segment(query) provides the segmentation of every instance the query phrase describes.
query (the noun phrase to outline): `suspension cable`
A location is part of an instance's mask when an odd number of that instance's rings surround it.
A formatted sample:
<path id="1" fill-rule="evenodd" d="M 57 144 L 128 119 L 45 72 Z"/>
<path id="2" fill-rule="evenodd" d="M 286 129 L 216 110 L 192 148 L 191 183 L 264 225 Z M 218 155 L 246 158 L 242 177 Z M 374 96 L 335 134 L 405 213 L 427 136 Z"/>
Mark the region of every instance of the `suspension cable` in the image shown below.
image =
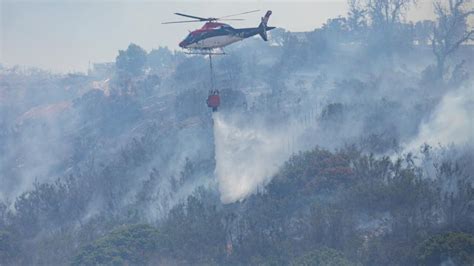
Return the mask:
<path id="1" fill-rule="evenodd" d="M 213 54 L 209 53 L 210 70 L 210 76 L 211 86 L 211 90 L 214 90 L 214 83 L 213 70 L 212 59 L 212 55 Z"/>

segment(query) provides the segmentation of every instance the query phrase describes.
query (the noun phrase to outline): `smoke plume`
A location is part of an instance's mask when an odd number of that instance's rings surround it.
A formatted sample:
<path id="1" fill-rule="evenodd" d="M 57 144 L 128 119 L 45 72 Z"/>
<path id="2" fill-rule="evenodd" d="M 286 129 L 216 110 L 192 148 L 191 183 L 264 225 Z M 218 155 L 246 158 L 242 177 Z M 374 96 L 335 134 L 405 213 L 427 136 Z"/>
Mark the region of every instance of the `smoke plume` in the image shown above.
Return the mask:
<path id="1" fill-rule="evenodd" d="M 463 145 L 469 143 L 473 143 L 474 137 L 474 94 L 472 88 L 472 84 L 462 87 L 454 91 L 447 93 L 440 102 L 428 120 L 422 123 L 419 128 L 419 133 L 417 137 L 407 145 L 407 150 L 414 150 L 418 148 L 424 143 L 431 145 L 443 144 L 445 145 L 450 144 Z"/>

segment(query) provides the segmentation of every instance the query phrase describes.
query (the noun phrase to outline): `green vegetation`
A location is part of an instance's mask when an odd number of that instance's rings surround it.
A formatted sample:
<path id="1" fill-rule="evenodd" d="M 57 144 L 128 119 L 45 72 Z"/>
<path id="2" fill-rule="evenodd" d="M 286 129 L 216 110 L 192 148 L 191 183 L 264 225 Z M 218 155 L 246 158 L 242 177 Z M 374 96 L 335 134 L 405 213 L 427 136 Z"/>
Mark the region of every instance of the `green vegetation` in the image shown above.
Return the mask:
<path id="1" fill-rule="evenodd" d="M 448 260 L 457 265 L 469 265 L 473 263 L 474 237 L 469 223 L 459 233 L 451 230 L 464 226 L 462 220 L 447 220 L 441 223 L 434 222 L 435 215 L 453 213 L 435 181 L 422 178 L 418 168 L 410 163 L 410 156 L 393 162 L 385 157 L 379 158 L 361 153 L 352 146 L 334 153 L 320 148 L 294 155 L 271 181 L 266 192 L 254 195 L 242 202 L 222 206 L 214 190 L 200 189 L 184 202 L 173 207 L 165 221 L 156 228 L 148 225 L 137 225 L 121 226 L 80 249 L 73 261 L 74 265 L 123 264 L 140 265 L 144 264 L 163 263 L 219 265 L 229 264 L 278 265 L 379 265 L 386 264 L 409 265 L 436 265 Z M 463 202 L 469 199 L 456 198 Z M 440 229 L 446 233 L 439 234 Z"/>
<path id="2" fill-rule="evenodd" d="M 318 148 L 292 156 L 269 183 L 265 192 L 252 195 L 244 201 L 222 206 L 216 190 L 200 188 L 184 202 L 175 205 L 164 220 L 155 225 L 136 224 L 136 213 L 128 211 L 109 219 L 104 216 L 90 220 L 73 234 L 56 230 L 47 238 L 43 238 L 38 256 L 43 256 L 49 247 L 61 250 L 58 256 L 73 256 L 69 261 L 74 265 L 139 265 L 167 263 L 182 265 L 192 264 L 211 265 L 380 265 L 388 264 L 405 265 L 421 264 L 426 265 L 438 264 L 448 260 L 456 265 L 468 265 L 473 263 L 474 236 L 472 230 L 472 220 L 465 219 L 466 208 L 452 208 L 452 202 L 468 202 L 472 200 L 472 192 L 466 191 L 448 195 L 443 192 L 441 179 L 432 180 L 423 177 L 419 168 L 413 165 L 410 156 L 393 161 L 384 156 L 380 158 L 362 153 L 356 147 L 348 147 L 334 152 Z M 44 222 L 41 217 L 49 217 L 54 201 L 45 200 L 62 194 L 64 205 L 73 194 L 60 192 L 67 189 L 58 182 L 49 186 L 36 186 L 35 190 L 22 197 L 17 206 L 17 219 L 26 219 L 4 231 L 0 231 L 0 254 L 3 261 L 16 263 L 29 261 L 18 256 L 29 246 L 14 239 L 14 232 L 26 232 L 34 235 L 36 228 L 21 229 L 31 221 L 36 221 L 39 227 Z M 149 189 L 141 191 L 140 201 L 148 201 L 153 192 Z M 145 184 L 150 187 L 158 176 L 156 170 Z M 183 173 L 190 176 L 194 170 L 188 162 Z M 41 260 L 46 263 L 64 263 L 64 257 L 53 260 Z M 446 165 L 438 175 L 454 173 Z M 456 176 L 460 185 L 467 180 L 461 176 Z M 456 162 L 458 172 L 462 170 L 461 160 Z M 69 180 L 71 188 L 75 182 Z M 62 212 L 60 208 L 52 214 Z"/>
<path id="3" fill-rule="evenodd" d="M 352 265 L 348 260 L 344 258 L 344 255 L 340 252 L 336 250 L 328 248 L 322 248 L 322 249 L 311 252 L 295 260 L 291 265 L 294 266 L 314 266 L 318 265 L 333 266 L 347 266 Z"/>
<path id="4" fill-rule="evenodd" d="M 151 226 L 147 225 L 128 225 L 113 231 L 105 236 L 98 239 L 92 243 L 82 248 L 77 256 L 73 260 L 72 265 L 142 265 L 149 261 L 153 254 L 158 253 L 160 236 L 158 230 Z"/>
<path id="5" fill-rule="evenodd" d="M 417 258 L 421 265 L 438 265 L 443 263 L 449 261 L 455 265 L 474 265 L 474 235 L 458 232 L 450 232 L 445 234 L 435 235 L 424 241 L 420 245 L 419 244 Z"/>
<path id="6" fill-rule="evenodd" d="M 14 238 L 10 232 L 0 230 L 0 261 L 6 263 L 12 263 L 18 260 L 19 258 L 20 253 L 18 249 L 18 244 L 19 244 L 15 238 L 14 240 Z"/>

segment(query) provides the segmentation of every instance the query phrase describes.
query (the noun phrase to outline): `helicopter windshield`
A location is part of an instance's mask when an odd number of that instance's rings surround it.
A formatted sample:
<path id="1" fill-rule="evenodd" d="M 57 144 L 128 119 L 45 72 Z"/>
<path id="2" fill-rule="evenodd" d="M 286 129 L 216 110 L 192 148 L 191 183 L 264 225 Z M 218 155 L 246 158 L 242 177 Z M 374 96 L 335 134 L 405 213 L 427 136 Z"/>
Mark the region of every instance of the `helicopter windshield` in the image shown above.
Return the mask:
<path id="1" fill-rule="evenodd" d="M 189 33 L 185 39 L 184 38 L 184 42 L 188 43 L 192 43 L 194 41 L 195 37 L 193 33 Z"/>

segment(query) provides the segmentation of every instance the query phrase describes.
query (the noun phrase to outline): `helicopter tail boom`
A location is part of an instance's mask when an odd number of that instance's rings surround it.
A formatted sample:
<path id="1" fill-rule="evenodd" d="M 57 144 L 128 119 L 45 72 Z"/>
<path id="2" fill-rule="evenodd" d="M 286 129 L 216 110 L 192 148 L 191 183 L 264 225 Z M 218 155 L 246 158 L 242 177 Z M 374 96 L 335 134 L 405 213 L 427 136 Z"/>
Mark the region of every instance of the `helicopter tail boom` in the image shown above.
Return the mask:
<path id="1" fill-rule="evenodd" d="M 259 33 L 259 34 L 264 41 L 266 41 L 268 40 L 266 32 L 269 30 L 273 29 L 275 27 L 268 27 L 267 29 L 267 24 L 270 16 L 272 13 L 272 11 L 268 10 L 265 15 L 265 16 L 261 18 L 261 22 L 258 27 Z"/>

